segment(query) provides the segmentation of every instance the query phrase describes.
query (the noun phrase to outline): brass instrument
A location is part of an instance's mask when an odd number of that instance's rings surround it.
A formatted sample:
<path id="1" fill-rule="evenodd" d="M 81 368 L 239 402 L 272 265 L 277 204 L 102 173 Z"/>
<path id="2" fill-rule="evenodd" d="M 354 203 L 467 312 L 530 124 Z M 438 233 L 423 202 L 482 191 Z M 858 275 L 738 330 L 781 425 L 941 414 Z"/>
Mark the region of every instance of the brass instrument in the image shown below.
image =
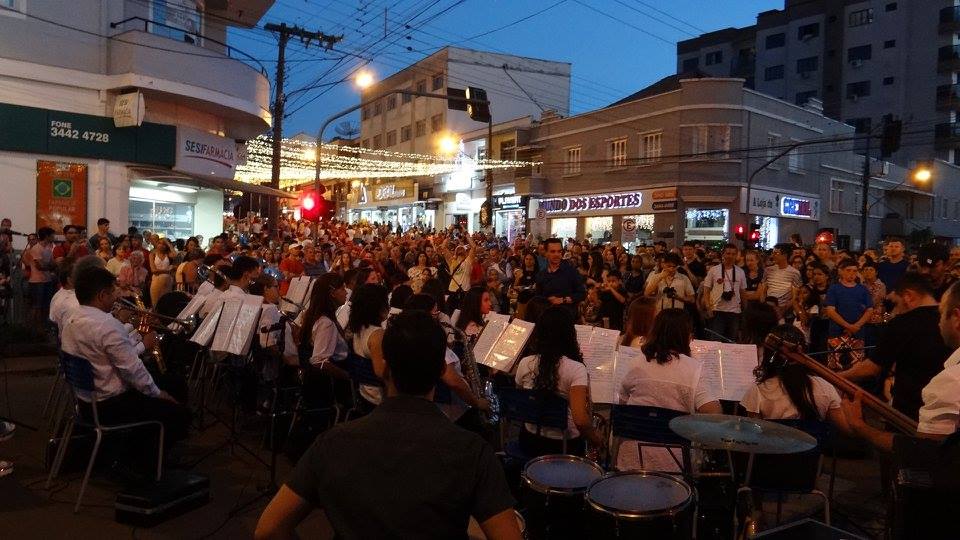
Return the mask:
<path id="1" fill-rule="evenodd" d="M 466 335 L 465 332 L 454 326 L 446 323 L 441 323 L 444 329 L 452 333 L 454 340 L 463 345 L 463 355 L 460 359 L 461 371 L 470 388 L 479 399 L 485 399 L 493 404 L 496 398 L 488 391 L 487 385 L 481 380 L 473 352 L 473 347 L 476 339 Z M 493 423 L 489 414 L 479 410 L 482 419 L 488 423 Z"/>
<path id="2" fill-rule="evenodd" d="M 865 407 L 876 413 L 892 426 L 902 433 L 909 435 L 915 435 L 917 431 L 917 422 L 876 397 L 800 351 L 799 346 L 770 333 L 765 340 L 765 345 L 785 358 L 802 365 L 815 374 L 826 380 L 836 387 L 839 391 L 852 397 L 859 392 L 862 396 L 862 402 Z"/>
<path id="3" fill-rule="evenodd" d="M 114 315 L 123 322 L 132 322 L 136 319 L 136 330 L 142 335 L 155 330 L 158 334 L 157 344 L 148 351 L 153 358 L 161 374 L 166 373 L 167 367 L 161 349 L 162 340 L 165 335 L 177 333 L 184 331 L 188 332 L 194 328 L 194 321 L 178 319 L 159 314 L 147 309 L 140 295 L 135 293 L 132 301 L 125 298 L 118 299 L 114 305 Z M 131 314 L 131 318 L 127 319 L 122 316 L 124 312 Z M 177 326 L 177 330 L 170 328 Z"/>

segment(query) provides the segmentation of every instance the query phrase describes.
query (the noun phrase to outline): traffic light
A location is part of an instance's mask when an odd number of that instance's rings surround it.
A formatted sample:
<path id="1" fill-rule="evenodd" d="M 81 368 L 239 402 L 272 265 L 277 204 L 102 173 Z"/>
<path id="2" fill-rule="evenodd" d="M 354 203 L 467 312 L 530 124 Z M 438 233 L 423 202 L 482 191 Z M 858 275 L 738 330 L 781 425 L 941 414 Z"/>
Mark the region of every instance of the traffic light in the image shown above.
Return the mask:
<path id="1" fill-rule="evenodd" d="M 736 226 L 735 227 L 735 238 L 738 240 L 743 241 L 746 239 L 745 232 L 745 227 L 742 225 L 738 225 Z"/>
<path id="2" fill-rule="evenodd" d="M 308 190 L 301 193 L 300 197 L 300 201 L 301 218 L 312 221 L 318 221 L 321 202 L 322 198 L 313 190 Z"/>
<path id="3" fill-rule="evenodd" d="M 892 121 L 885 122 L 883 129 L 880 148 L 882 157 L 886 157 L 890 156 L 900 148 L 901 144 L 902 122 L 901 120 Z"/>
<path id="4" fill-rule="evenodd" d="M 756 223 L 751 223 L 750 228 L 748 242 L 748 246 L 755 248 L 759 247 L 761 235 L 760 230 L 760 224 Z"/>
<path id="5" fill-rule="evenodd" d="M 822 243 L 830 245 L 834 244 L 836 237 L 836 229 L 832 228 L 820 228 L 815 238 L 815 243 Z"/>
<path id="6" fill-rule="evenodd" d="M 466 87 L 465 97 L 470 100 L 481 101 L 485 103 L 478 103 L 468 102 L 467 107 L 468 116 L 473 120 L 479 122 L 488 123 L 492 120 L 486 91 L 482 89 L 474 87 Z"/>

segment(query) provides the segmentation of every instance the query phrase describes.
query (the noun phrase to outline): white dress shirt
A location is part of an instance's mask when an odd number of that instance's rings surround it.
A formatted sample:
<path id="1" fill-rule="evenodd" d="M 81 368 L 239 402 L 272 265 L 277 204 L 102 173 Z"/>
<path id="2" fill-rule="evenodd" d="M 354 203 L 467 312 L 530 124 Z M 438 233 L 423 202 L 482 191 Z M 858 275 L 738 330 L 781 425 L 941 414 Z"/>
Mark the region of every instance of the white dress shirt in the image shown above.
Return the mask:
<path id="1" fill-rule="evenodd" d="M 309 360 L 311 365 L 318 366 L 322 366 L 325 361 L 342 362 L 347 358 L 348 352 L 348 347 L 347 343 L 332 320 L 326 316 L 321 316 L 314 324 L 312 330 L 312 338 L 313 348 L 311 356 Z"/>
<path id="2" fill-rule="evenodd" d="M 944 362 L 944 370 L 932 378 L 930 382 L 922 390 L 923 405 L 919 412 L 918 432 L 930 434 L 949 435 L 960 429 L 960 349 L 958 349 Z"/>
<path id="3" fill-rule="evenodd" d="M 73 289 L 60 288 L 54 295 L 51 301 L 49 311 L 49 319 L 57 325 L 59 331 L 62 332 L 65 319 L 71 311 L 79 307 L 75 292 Z"/>
<path id="4" fill-rule="evenodd" d="M 161 392 L 139 357 L 135 343 L 122 323 L 110 314 L 91 306 L 80 306 L 69 314 L 66 319 L 62 333 L 61 346 L 64 352 L 84 358 L 92 364 L 96 391 L 94 396 L 85 391 L 78 391 L 78 397 L 88 402 L 95 398 L 99 401 L 121 394 L 131 388 L 151 397 L 158 397 Z"/>

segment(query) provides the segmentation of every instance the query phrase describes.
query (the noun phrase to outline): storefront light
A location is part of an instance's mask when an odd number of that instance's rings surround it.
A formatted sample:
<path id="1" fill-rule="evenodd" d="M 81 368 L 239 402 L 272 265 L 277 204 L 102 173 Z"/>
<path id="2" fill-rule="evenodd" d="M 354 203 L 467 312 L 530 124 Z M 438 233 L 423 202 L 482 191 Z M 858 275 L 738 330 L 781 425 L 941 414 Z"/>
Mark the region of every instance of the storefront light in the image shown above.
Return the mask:
<path id="1" fill-rule="evenodd" d="M 198 189 L 192 187 L 173 185 L 167 185 L 164 189 L 171 191 L 182 193 L 197 193 Z"/>

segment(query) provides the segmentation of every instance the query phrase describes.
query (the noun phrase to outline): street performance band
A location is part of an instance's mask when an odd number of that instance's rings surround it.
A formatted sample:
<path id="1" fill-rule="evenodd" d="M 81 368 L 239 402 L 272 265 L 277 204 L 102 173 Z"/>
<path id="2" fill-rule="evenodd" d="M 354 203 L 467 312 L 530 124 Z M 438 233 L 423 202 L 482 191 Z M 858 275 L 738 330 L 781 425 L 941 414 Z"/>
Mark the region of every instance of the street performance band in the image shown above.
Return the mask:
<path id="1" fill-rule="evenodd" d="M 688 538 L 696 528 L 697 472 L 686 455 L 691 445 L 704 450 L 706 463 L 729 450 L 749 457 L 810 452 L 821 442 L 798 428 L 770 421 L 819 423 L 864 440 L 886 454 L 929 452 L 958 457 L 953 441 L 960 416 L 960 283 L 944 291 L 938 306 L 928 280 L 906 273 L 894 287 L 902 310 L 879 339 L 900 355 L 880 354 L 836 372 L 804 352 L 809 328 L 781 323 L 780 293 L 770 290 L 772 302 L 749 302 L 751 273 L 734 266 L 740 250 L 729 245 L 702 285 L 711 311 L 728 313 L 713 326 L 718 334 L 739 333 L 739 343 L 756 345 L 755 378 L 743 394 L 732 399 L 708 377 L 693 340 L 698 324 L 688 309 L 696 300 L 689 262 L 676 254 L 664 254 L 635 297 L 624 293 L 619 270 L 598 274 L 589 294 L 559 239 L 549 239 L 530 255 L 538 269 L 510 301 L 515 320 L 533 324 L 528 335 L 507 319 L 494 323 L 491 288 L 471 278 L 479 252 L 472 235 L 424 234 L 416 242 L 438 252 L 405 271 L 399 261 L 353 263 L 348 252 L 312 276 L 289 264 L 278 273 L 263 272 L 270 263 L 242 254 L 211 253 L 198 266 L 199 286 L 163 294 L 149 311 L 140 300 L 140 288 L 124 288 L 96 255 L 61 262 L 60 289 L 49 307 L 64 353 L 87 360 L 93 368 L 94 392 L 77 391 L 81 415 L 90 415 L 89 403 L 95 400 L 103 424 L 156 420 L 164 423 L 166 447 L 186 438 L 201 407 L 186 381 L 217 373 L 197 367 L 204 363 L 231 366 L 239 410 L 248 414 L 285 408 L 293 415 L 287 440 L 299 461 L 264 512 L 256 529 L 257 538 L 287 538 L 314 508 L 322 508 L 340 538 L 465 538 L 469 519 L 474 517 L 487 538 L 520 538 L 523 528 L 533 537 L 615 538 L 626 530 Z M 585 366 L 584 305 L 591 293 L 619 303 L 619 326 L 611 353 L 624 362 L 612 380 L 613 398 L 601 403 L 592 393 L 598 375 Z M 668 426 L 684 445 L 610 435 L 610 405 L 615 415 L 631 406 L 675 413 Z M 204 320 L 252 300 L 258 303 L 251 333 L 250 347 L 217 350 L 218 337 L 198 343 Z M 508 420 L 517 394 L 544 408 L 560 397 L 566 419 L 544 427 L 520 415 L 518 448 L 510 448 Z M 915 345 L 953 352 L 938 369 L 911 364 L 910 333 L 917 323 L 936 344 L 917 341 Z M 850 382 L 896 368 L 893 407 Z M 770 289 L 792 286 L 785 253 L 775 251 Z M 855 337 L 863 325 L 835 309 L 842 301 L 826 306 L 827 319 Z M 487 265 L 492 280 L 524 282 L 526 256 L 515 269 Z M 150 440 L 128 449 L 134 465 L 150 469 Z M 523 335 L 513 356 L 497 357 L 508 335 Z M 864 420 L 863 406 L 882 419 L 888 431 Z M 724 415 L 725 401 L 737 401 L 743 416 Z M 894 462 L 914 471 L 920 459 L 897 456 Z M 938 478 L 929 489 L 940 493 L 957 479 Z M 503 334 L 486 349 L 484 335 L 496 328 Z M 749 488 L 751 466 L 734 477 Z M 748 430 L 756 440 L 749 446 L 737 437 Z M 847 265 L 842 261 L 837 270 L 841 285 Z M 284 401 L 282 389 L 292 390 L 296 398 Z M 939 471 L 955 475 L 956 466 Z"/>

